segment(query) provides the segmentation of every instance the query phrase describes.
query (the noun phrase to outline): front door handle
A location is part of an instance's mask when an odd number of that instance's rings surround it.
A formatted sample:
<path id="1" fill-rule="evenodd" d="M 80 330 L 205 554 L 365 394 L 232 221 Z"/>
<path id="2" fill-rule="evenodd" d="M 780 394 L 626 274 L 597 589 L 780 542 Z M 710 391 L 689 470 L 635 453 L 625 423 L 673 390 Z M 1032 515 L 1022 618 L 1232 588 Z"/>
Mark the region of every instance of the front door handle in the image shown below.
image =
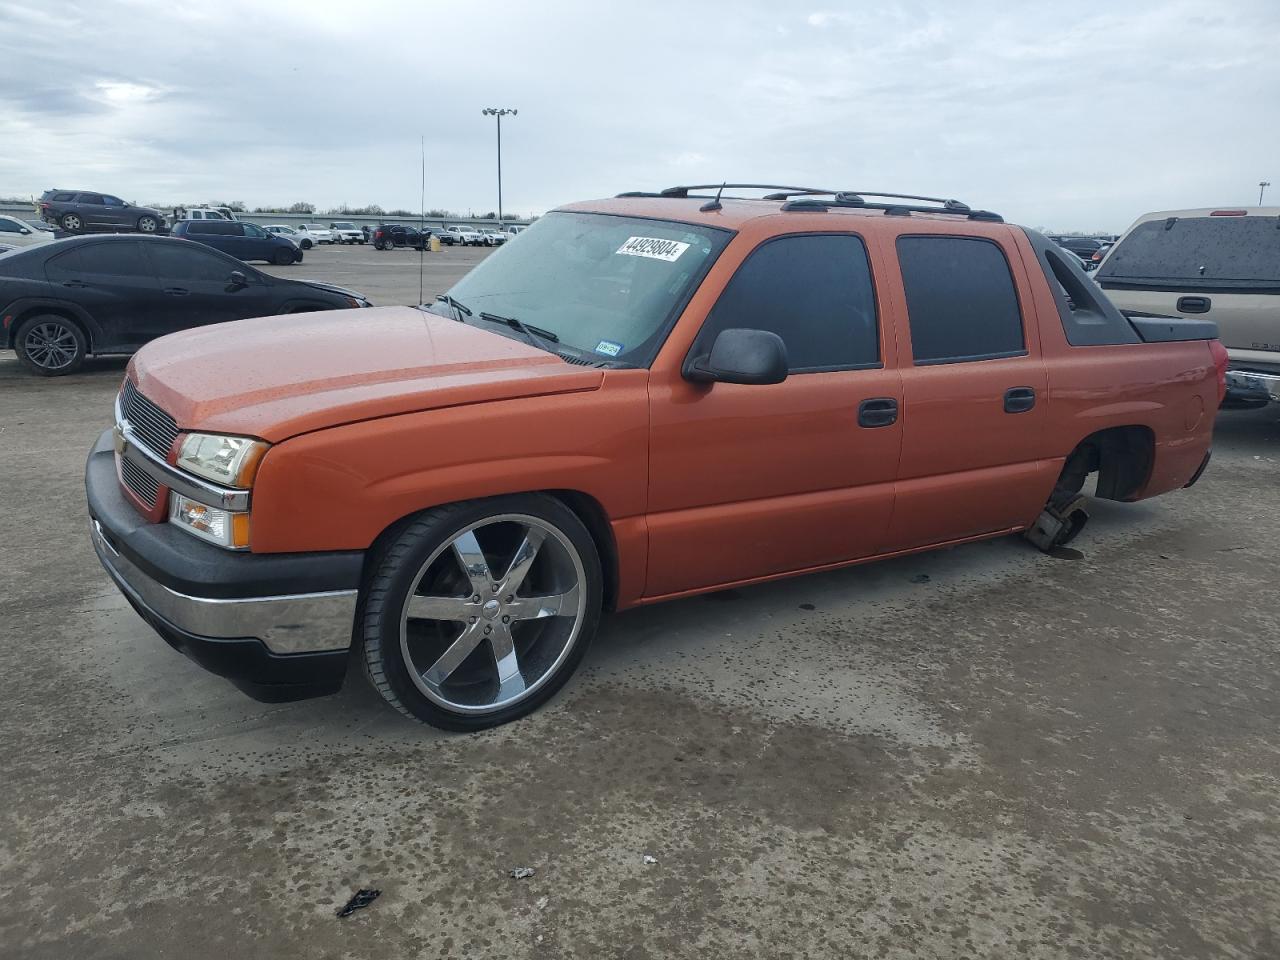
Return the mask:
<path id="1" fill-rule="evenodd" d="M 858 426 L 872 428 L 888 426 L 896 423 L 898 415 L 898 401 L 893 398 L 872 398 L 861 401 L 858 408 Z"/>
<path id="2" fill-rule="evenodd" d="M 1012 414 L 1027 412 L 1034 408 L 1036 400 L 1036 395 L 1034 389 L 1030 387 L 1015 387 L 1007 390 L 1004 395 L 1004 412 Z"/>
<path id="3" fill-rule="evenodd" d="M 164 288 L 165 294 L 173 296 L 184 296 L 189 295 L 189 290 L 185 288 L 176 287 Z"/>
<path id="4" fill-rule="evenodd" d="M 1177 310 L 1182 313 L 1200 314 L 1207 313 L 1211 306 L 1211 299 L 1203 296 L 1185 296 L 1178 299 L 1176 306 Z"/>

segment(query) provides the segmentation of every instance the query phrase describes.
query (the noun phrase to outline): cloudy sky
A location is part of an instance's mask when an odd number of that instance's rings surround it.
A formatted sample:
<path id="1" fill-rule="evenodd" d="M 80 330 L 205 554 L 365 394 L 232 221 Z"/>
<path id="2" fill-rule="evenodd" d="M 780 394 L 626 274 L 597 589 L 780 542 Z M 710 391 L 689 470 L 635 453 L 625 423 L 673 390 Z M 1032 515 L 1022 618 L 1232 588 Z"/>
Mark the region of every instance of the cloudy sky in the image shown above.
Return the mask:
<path id="1" fill-rule="evenodd" d="M 791 2 L 516 2 L 257 0 L 0 0 L 0 196 L 28 196 L 53 186 L 98 189 L 140 203 L 227 200 L 418 207 L 420 135 L 427 143 L 427 205 L 480 213 L 496 207 L 494 121 L 480 114 L 485 105 L 519 108 L 503 125 L 505 207 L 534 213 L 567 201 L 684 182 L 755 180 L 954 196 L 1024 223 L 1063 229 L 1121 229 L 1144 210 L 1256 202 L 1258 180 L 1271 179 L 1280 202 L 1280 5 L 1276 0 L 1154 3 L 982 2 L 804 4 Z"/>

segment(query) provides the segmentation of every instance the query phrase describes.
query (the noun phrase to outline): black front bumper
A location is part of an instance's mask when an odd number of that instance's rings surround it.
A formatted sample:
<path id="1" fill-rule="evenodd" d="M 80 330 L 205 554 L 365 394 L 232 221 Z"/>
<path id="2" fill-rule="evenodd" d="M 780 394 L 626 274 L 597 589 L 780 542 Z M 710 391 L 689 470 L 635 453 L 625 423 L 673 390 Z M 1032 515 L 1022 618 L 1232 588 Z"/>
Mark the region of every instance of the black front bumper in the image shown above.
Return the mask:
<path id="1" fill-rule="evenodd" d="M 97 441 L 86 463 L 86 487 L 93 543 L 104 567 L 135 610 L 171 646 L 259 701 L 280 702 L 335 693 L 342 685 L 349 657 L 352 624 L 363 564 L 362 552 L 258 555 L 226 551 L 201 541 L 166 523 L 148 523 L 135 510 L 119 488 L 110 430 Z"/>

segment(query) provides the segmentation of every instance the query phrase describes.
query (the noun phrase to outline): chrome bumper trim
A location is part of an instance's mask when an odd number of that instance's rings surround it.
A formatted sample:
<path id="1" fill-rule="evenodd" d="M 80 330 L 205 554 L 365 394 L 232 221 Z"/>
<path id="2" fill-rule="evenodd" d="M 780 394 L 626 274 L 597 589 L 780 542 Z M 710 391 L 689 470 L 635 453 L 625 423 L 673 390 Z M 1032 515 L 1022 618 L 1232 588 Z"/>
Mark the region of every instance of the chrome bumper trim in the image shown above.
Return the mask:
<path id="1" fill-rule="evenodd" d="M 129 460 L 159 483 L 185 497 L 207 505 L 230 511 L 241 512 L 248 510 L 250 503 L 250 491 L 233 489 L 210 483 L 176 468 L 140 441 L 128 420 L 124 417 L 117 397 L 115 409 L 116 420 L 113 436 L 116 451 L 120 456 Z"/>
<path id="2" fill-rule="evenodd" d="M 105 537 L 99 521 L 91 520 L 91 539 L 100 560 L 119 588 L 134 600 L 182 630 L 198 636 L 217 639 L 259 638 L 273 654 L 315 653 L 350 649 L 357 598 L 356 589 L 306 594 L 227 599 L 194 597 L 177 592 L 154 580 L 112 547 Z"/>

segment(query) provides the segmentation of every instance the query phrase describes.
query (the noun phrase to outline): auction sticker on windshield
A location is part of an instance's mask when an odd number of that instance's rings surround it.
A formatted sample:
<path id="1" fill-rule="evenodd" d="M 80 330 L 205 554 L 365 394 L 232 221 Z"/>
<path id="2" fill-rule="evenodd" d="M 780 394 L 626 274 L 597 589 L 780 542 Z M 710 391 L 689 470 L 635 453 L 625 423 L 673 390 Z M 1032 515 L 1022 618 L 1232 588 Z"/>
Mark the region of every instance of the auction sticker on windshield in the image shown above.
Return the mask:
<path id="1" fill-rule="evenodd" d="M 617 250 L 615 254 L 644 257 L 666 261 L 675 261 L 689 248 L 690 244 L 682 242 L 657 238 L 641 237 L 631 237 Z"/>

